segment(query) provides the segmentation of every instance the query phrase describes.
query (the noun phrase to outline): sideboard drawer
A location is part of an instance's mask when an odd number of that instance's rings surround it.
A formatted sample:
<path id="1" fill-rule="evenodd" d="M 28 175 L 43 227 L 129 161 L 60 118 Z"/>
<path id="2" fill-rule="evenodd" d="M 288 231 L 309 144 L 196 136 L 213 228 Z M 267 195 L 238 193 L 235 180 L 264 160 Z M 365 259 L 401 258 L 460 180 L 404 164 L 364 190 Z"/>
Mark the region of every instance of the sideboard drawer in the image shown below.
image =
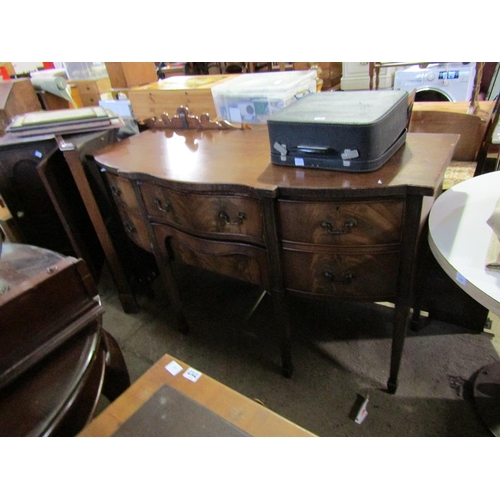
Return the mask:
<path id="1" fill-rule="evenodd" d="M 148 183 L 140 185 L 140 190 L 148 215 L 156 220 L 164 221 L 186 230 L 198 233 L 202 236 L 220 236 L 226 238 L 230 237 L 260 244 L 264 242 L 262 214 L 259 201 L 253 198 L 235 195 L 228 195 L 224 196 L 183 192 Z"/>
<path id="2" fill-rule="evenodd" d="M 288 290 L 328 296 L 343 299 L 376 300 L 388 300 L 395 297 L 399 265 L 399 252 L 395 249 L 391 251 L 363 253 L 358 251 L 330 253 L 326 252 L 307 252 L 285 249 L 283 253 L 285 286 Z"/>
<path id="3" fill-rule="evenodd" d="M 371 245 L 400 243 L 404 208 L 404 204 L 401 200 L 345 202 L 309 202 L 280 200 L 278 204 L 281 229 L 281 240 L 322 245 Z"/>
<path id="4" fill-rule="evenodd" d="M 133 187 L 132 183 L 128 180 L 113 174 L 106 173 L 106 178 L 113 197 L 118 206 L 138 212 L 140 211 Z"/>
<path id="5" fill-rule="evenodd" d="M 153 223 L 152 227 L 161 252 L 172 252 L 169 257 L 187 264 L 245 281 L 268 289 L 270 285 L 269 280 L 269 268 L 267 251 L 259 247 L 243 243 L 234 243 L 199 238 L 187 234 L 168 226 Z"/>

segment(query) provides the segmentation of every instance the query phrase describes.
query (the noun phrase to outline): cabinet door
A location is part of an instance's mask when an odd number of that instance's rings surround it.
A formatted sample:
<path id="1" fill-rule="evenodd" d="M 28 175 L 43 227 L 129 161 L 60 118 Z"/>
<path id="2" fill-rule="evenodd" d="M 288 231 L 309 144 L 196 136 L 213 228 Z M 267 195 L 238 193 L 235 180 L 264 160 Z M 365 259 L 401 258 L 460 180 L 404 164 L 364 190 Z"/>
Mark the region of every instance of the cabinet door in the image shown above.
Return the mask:
<path id="1" fill-rule="evenodd" d="M 158 224 L 152 224 L 156 239 L 161 252 L 170 259 L 179 261 L 185 264 L 190 265 L 242 280 L 269 289 L 269 271 L 267 251 L 262 248 L 242 243 L 231 243 L 194 237 L 169 226 Z"/>

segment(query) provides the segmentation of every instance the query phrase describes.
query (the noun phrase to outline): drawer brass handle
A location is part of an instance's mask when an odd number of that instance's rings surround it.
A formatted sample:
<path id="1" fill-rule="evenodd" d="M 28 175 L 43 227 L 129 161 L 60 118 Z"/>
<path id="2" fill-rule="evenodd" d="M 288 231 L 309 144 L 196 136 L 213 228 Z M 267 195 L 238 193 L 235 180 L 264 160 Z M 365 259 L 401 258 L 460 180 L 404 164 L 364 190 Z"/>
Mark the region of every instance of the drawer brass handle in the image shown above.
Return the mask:
<path id="1" fill-rule="evenodd" d="M 172 205 L 167 201 L 162 203 L 162 202 L 159 198 L 155 197 L 154 200 L 156 206 L 159 211 L 166 212 L 170 212 L 172 209 Z"/>
<path id="2" fill-rule="evenodd" d="M 131 233 L 135 232 L 136 229 L 135 228 L 132 224 L 128 222 L 124 222 L 124 225 L 126 232 Z"/>
<path id="3" fill-rule="evenodd" d="M 347 220 L 344 225 L 344 229 L 338 230 L 333 229 L 333 227 L 331 223 L 327 221 L 323 221 L 320 223 L 321 227 L 327 230 L 329 234 L 336 235 L 340 235 L 349 233 L 353 227 L 357 226 L 357 220 L 356 220 L 352 218 L 347 219 Z"/>
<path id="4" fill-rule="evenodd" d="M 116 197 L 120 197 L 121 195 L 121 191 L 117 186 L 113 185 L 110 188 L 112 192 L 112 194 Z"/>
<path id="5" fill-rule="evenodd" d="M 246 213 L 242 212 L 238 213 L 237 218 L 238 219 L 236 222 L 232 222 L 231 223 L 230 218 L 226 212 L 222 211 L 219 214 L 219 218 L 223 220 L 227 225 L 242 225 L 244 221 L 247 218 Z"/>
<path id="6" fill-rule="evenodd" d="M 349 272 L 339 279 L 336 279 L 332 272 L 328 271 L 323 272 L 323 276 L 333 283 L 344 284 L 350 284 L 354 277 L 354 275 L 353 274 Z"/>

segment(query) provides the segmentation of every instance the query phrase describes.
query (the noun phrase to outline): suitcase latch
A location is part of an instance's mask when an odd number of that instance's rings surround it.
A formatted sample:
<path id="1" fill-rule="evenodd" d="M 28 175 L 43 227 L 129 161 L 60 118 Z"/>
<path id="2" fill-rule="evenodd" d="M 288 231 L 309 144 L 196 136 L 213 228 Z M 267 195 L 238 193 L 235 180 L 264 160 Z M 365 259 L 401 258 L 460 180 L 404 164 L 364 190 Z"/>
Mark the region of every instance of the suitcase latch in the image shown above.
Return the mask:
<path id="1" fill-rule="evenodd" d="M 341 153 L 341 157 L 343 161 L 343 166 L 350 166 L 350 160 L 356 158 L 360 157 L 359 156 L 358 150 L 354 150 L 346 149 Z"/>
<path id="2" fill-rule="evenodd" d="M 280 154 L 281 155 L 281 159 L 282 161 L 286 160 L 287 152 L 288 152 L 286 146 L 287 145 L 283 145 L 277 142 L 275 142 L 273 146 Z"/>

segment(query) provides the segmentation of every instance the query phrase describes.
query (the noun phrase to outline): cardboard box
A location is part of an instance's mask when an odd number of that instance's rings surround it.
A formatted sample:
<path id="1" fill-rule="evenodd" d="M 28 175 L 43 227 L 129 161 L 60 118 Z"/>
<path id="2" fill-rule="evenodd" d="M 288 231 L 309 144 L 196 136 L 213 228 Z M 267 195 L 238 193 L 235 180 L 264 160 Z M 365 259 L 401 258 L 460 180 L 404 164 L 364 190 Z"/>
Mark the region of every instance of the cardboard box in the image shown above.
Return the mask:
<path id="1" fill-rule="evenodd" d="M 0 136 L 15 116 L 35 111 L 41 111 L 42 107 L 30 79 L 19 79 L 4 81 L 0 79 Z"/>
<path id="2" fill-rule="evenodd" d="M 155 62 L 107 62 L 105 63 L 112 89 L 122 89 L 145 85 L 159 81 L 158 80 Z"/>
<path id="3" fill-rule="evenodd" d="M 211 89 L 215 86 L 234 78 L 239 75 L 201 75 L 197 76 L 173 76 L 149 85 L 131 88 L 128 93 L 134 116 L 138 120 L 144 120 L 155 117 L 159 117 L 163 112 L 172 117 L 177 113 L 177 109 L 181 106 L 187 107 L 191 114 L 199 116 L 204 113 L 208 113 L 214 120 L 217 116 Z"/>

